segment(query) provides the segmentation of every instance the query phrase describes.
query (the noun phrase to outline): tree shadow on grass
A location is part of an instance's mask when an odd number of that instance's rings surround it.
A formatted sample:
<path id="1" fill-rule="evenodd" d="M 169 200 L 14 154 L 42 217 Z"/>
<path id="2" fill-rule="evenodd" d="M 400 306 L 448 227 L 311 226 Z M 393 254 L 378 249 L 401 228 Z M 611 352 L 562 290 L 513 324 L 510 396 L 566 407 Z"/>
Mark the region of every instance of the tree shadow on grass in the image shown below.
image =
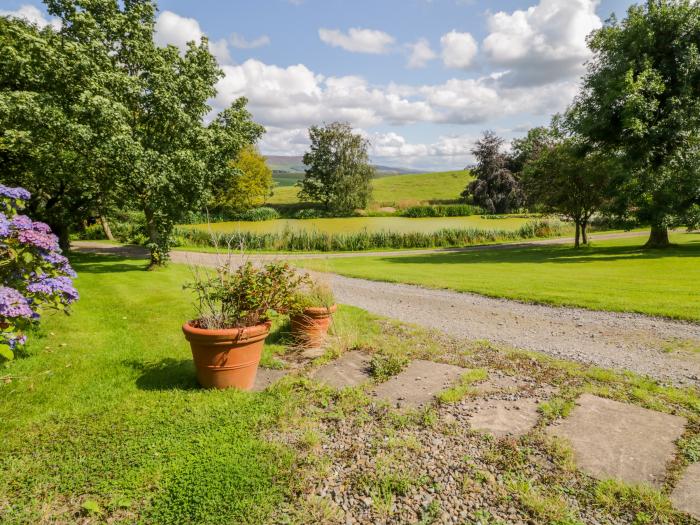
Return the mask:
<path id="1" fill-rule="evenodd" d="M 577 249 L 572 246 L 553 245 L 549 246 L 534 246 L 520 248 L 485 250 L 457 253 L 445 253 L 408 256 L 382 257 L 380 261 L 403 264 L 459 264 L 463 265 L 487 263 L 491 264 L 538 263 L 549 263 L 570 264 L 600 262 L 652 260 L 663 259 L 669 257 L 692 258 L 700 258 L 700 241 L 693 240 L 679 245 L 673 245 L 666 249 L 648 249 L 641 246 L 594 246 Z"/>
<path id="2" fill-rule="evenodd" d="M 201 388 L 197 382 L 193 363 L 191 359 L 182 359 L 166 358 L 156 362 L 152 362 L 133 360 L 125 360 L 123 364 L 141 373 L 136 382 L 137 387 L 142 390 L 160 391 L 171 390 L 195 390 Z"/>
<path id="3" fill-rule="evenodd" d="M 140 260 L 129 263 L 125 262 L 124 258 L 117 257 L 110 255 L 102 255 L 86 253 L 71 253 L 70 260 L 72 266 L 78 273 L 91 274 L 106 274 L 128 272 L 141 272 L 147 268 L 146 262 Z"/>

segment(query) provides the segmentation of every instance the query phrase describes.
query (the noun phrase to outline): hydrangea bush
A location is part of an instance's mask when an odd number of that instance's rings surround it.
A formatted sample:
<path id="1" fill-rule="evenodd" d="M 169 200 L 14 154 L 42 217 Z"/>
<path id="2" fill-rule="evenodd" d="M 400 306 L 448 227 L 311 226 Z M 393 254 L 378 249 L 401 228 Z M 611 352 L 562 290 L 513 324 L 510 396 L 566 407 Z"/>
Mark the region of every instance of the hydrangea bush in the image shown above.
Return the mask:
<path id="1" fill-rule="evenodd" d="M 44 223 L 32 220 L 21 212 L 30 196 L 29 192 L 22 188 L 11 188 L 0 184 L 0 358 L 12 359 L 16 350 L 26 343 L 26 330 L 38 321 L 43 310 L 52 309 L 68 312 L 69 305 L 79 298 L 72 281 L 76 275 L 65 256 L 61 254 L 57 237 L 51 233 L 50 227 Z"/>

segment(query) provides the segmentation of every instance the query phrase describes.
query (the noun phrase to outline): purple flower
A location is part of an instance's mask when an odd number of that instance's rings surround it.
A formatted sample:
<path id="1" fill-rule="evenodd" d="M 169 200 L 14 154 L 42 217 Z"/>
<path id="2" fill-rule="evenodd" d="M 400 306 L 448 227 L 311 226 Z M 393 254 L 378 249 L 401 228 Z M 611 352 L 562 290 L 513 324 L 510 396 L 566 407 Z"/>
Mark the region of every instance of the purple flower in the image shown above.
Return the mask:
<path id="1" fill-rule="evenodd" d="M 10 222 L 7 218 L 3 213 L 0 213 L 0 237 L 7 237 L 9 236 L 10 228 Z"/>
<path id="2" fill-rule="evenodd" d="M 42 294 L 47 296 L 60 295 L 65 303 L 71 303 L 75 301 L 79 298 L 79 294 L 74 287 L 70 278 L 65 276 L 58 277 L 43 277 L 27 285 L 27 291 L 33 294 Z"/>
<path id="3" fill-rule="evenodd" d="M 61 267 L 63 266 L 67 266 L 69 262 L 67 258 L 61 254 L 55 251 L 53 251 L 46 253 L 42 254 L 42 258 L 47 262 L 54 265 Z"/>
<path id="4" fill-rule="evenodd" d="M 12 188 L 0 184 L 0 196 L 12 199 L 19 200 L 30 200 L 31 194 L 25 189 L 20 187 L 16 187 Z"/>
<path id="5" fill-rule="evenodd" d="M 0 317 L 11 318 L 18 318 L 22 317 L 31 319 L 35 317 L 35 314 L 30 307 L 26 299 L 15 289 L 3 286 L 0 286 Z"/>
<path id="6" fill-rule="evenodd" d="M 33 221 L 33 227 L 34 231 L 41 233 L 49 234 L 52 233 L 50 227 L 45 223 L 37 221 Z"/>
<path id="7" fill-rule="evenodd" d="M 13 352 L 17 347 L 22 346 L 26 343 L 27 339 L 26 335 L 23 335 L 19 336 L 10 336 L 7 341 L 7 343 L 10 347 L 10 348 Z"/>
<path id="8" fill-rule="evenodd" d="M 12 228 L 19 231 L 29 231 L 33 229 L 34 222 L 26 215 L 17 215 L 12 218 L 11 223 Z"/>
<path id="9" fill-rule="evenodd" d="M 20 230 L 16 238 L 23 244 L 28 244 L 40 249 L 47 251 L 54 251 L 59 250 L 58 239 L 55 235 L 37 232 L 33 230 Z"/>

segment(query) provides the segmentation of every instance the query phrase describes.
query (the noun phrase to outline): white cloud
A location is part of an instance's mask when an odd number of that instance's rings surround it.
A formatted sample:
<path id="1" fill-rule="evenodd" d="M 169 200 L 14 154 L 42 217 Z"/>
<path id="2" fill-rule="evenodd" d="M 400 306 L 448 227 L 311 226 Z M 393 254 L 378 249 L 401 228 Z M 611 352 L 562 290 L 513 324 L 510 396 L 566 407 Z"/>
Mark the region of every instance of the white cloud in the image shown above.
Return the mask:
<path id="1" fill-rule="evenodd" d="M 354 28 L 349 29 L 348 33 L 344 33 L 339 30 L 334 30 L 322 28 L 319 31 L 319 37 L 325 43 L 335 47 L 340 47 L 348 51 L 352 52 L 374 54 L 381 54 L 389 52 L 389 48 L 395 41 L 392 36 L 384 32 L 377 30 Z"/>
<path id="2" fill-rule="evenodd" d="M 410 51 L 410 55 L 407 63 L 407 67 L 412 69 L 425 67 L 429 61 L 433 60 L 438 57 L 432 49 L 427 39 L 423 38 L 411 44 L 407 44 L 407 46 Z"/>
<path id="3" fill-rule="evenodd" d="M 439 136 L 436 141 L 429 143 L 410 143 L 401 135 L 395 132 L 377 133 L 368 135 L 371 145 L 370 151 L 372 159 L 375 163 L 429 170 L 436 169 L 460 169 L 475 162 L 471 150 L 477 137 L 467 134 Z"/>
<path id="4" fill-rule="evenodd" d="M 174 45 L 183 52 L 186 48 L 188 42 L 193 41 L 199 43 L 200 39 L 205 35 L 196 19 L 192 18 L 183 17 L 171 11 L 164 11 L 157 17 L 155 25 L 154 41 L 158 46 Z M 209 47 L 212 53 L 221 64 L 230 63 L 231 58 L 227 43 L 223 38 L 219 40 L 209 42 Z"/>
<path id="5" fill-rule="evenodd" d="M 8 10 L 0 10 L 0 16 L 23 19 L 35 25 L 41 29 L 49 25 L 54 29 L 57 30 L 61 28 L 61 21 L 57 18 L 48 19 L 37 7 L 30 5 L 23 5 L 14 11 Z"/>
<path id="6" fill-rule="evenodd" d="M 478 51 L 478 45 L 473 36 L 469 33 L 462 33 L 454 30 L 442 36 L 441 40 L 442 52 L 442 58 L 445 66 L 451 68 L 464 69 L 470 67 Z"/>
<path id="7" fill-rule="evenodd" d="M 510 69 L 508 81 L 514 84 L 542 84 L 558 80 L 578 77 L 583 72 L 583 64 L 591 55 L 586 43 L 586 36 L 603 25 L 595 10 L 601 0 L 540 0 L 539 4 L 524 10 L 517 10 L 512 13 L 498 12 L 489 17 L 488 24 L 490 33 L 483 42 L 483 49 L 494 65 Z"/>
<path id="8" fill-rule="evenodd" d="M 236 48 L 243 49 L 251 49 L 265 46 L 270 44 L 271 41 L 268 35 L 261 35 L 261 36 L 251 40 L 246 39 L 245 37 L 236 33 L 233 33 L 230 38 L 231 45 Z"/>

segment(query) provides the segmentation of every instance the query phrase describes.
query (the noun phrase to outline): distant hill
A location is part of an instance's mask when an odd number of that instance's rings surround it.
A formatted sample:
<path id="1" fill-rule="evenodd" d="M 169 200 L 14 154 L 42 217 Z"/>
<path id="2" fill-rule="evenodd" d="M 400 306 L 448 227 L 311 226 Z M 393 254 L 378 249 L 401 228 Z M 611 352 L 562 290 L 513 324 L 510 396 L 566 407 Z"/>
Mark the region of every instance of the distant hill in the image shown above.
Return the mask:
<path id="1" fill-rule="evenodd" d="M 305 167 L 303 163 L 302 156 L 278 156 L 270 155 L 266 157 L 268 165 L 273 172 L 273 178 L 279 187 L 294 185 L 299 179 L 303 178 Z M 379 165 L 373 165 L 377 171 L 378 177 L 415 173 L 415 170 Z"/>

